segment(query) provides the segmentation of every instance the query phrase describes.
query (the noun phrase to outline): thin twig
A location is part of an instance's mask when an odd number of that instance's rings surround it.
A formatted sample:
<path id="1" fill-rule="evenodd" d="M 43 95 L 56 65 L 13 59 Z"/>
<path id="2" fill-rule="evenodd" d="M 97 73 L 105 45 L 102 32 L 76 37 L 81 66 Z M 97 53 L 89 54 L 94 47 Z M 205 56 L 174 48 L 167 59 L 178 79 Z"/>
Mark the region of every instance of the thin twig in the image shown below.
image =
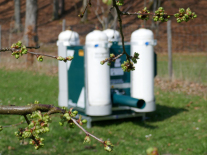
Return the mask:
<path id="1" fill-rule="evenodd" d="M 42 55 L 40 56 L 45 56 L 57 59 L 57 57 L 55 56 L 44 54 L 38 53 L 27 51 L 28 53 L 39 56 Z"/>
<path id="2" fill-rule="evenodd" d="M 34 140 L 36 144 L 40 144 L 39 143 L 36 139 L 32 133 L 31 138 L 32 139 Z M 26 115 L 23 115 L 28 125 L 30 124 L 30 122 Z"/>
<path id="3" fill-rule="evenodd" d="M 125 49 L 124 42 L 124 37 L 122 27 L 122 20 L 120 14 L 121 16 L 121 12 L 116 4 L 116 2 L 117 1 L 113 0 L 113 5 L 115 8 L 117 12 L 119 24 L 120 26 L 120 32 L 122 40 L 123 53 L 126 55 L 128 61 L 130 62 L 130 55 L 128 55 Z"/>
<path id="4" fill-rule="evenodd" d="M 120 15 L 151 15 L 156 16 L 156 14 L 154 13 L 140 13 L 136 12 L 132 13 L 128 12 L 121 12 L 120 10 Z M 165 14 L 167 16 L 169 15 L 172 16 L 175 14 Z"/>
<path id="5" fill-rule="evenodd" d="M 8 127 L 12 127 L 20 125 L 25 123 L 27 122 L 22 122 L 24 121 L 21 122 L 16 124 L 1 126 L 4 128 Z"/>
<path id="6" fill-rule="evenodd" d="M 37 46 L 35 47 L 27 47 L 25 48 L 34 49 L 39 49 L 40 47 L 41 46 Z"/>
<path id="7" fill-rule="evenodd" d="M 30 124 L 30 122 L 26 115 L 23 115 L 28 125 Z"/>
<path id="8" fill-rule="evenodd" d="M 98 138 L 92 134 L 87 131 L 80 125 L 79 124 L 76 119 L 71 118 L 71 119 L 83 132 L 87 135 L 91 136 L 92 137 L 101 143 L 104 144 L 105 141 L 102 140 Z"/>
<path id="9" fill-rule="evenodd" d="M 83 18 L 84 15 L 86 11 L 88 6 L 91 6 L 91 0 L 89 0 L 84 10 L 81 15 L 77 15 L 82 18 Z"/>

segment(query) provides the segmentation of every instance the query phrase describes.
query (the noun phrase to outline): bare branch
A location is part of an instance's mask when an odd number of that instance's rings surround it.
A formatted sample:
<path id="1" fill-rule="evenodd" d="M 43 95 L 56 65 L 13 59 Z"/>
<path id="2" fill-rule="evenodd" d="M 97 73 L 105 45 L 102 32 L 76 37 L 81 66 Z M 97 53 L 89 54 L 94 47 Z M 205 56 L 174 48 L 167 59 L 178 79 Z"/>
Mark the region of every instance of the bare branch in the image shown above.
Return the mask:
<path id="1" fill-rule="evenodd" d="M 71 118 L 71 119 L 83 132 L 87 135 L 91 136 L 92 137 L 101 143 L 104 144 L 105 141 L 102 140 L 98 138 L 92 134 L 87 131 L 80 125 L 79 124 L 76 119 Z"/>
<path id="2" fill-rule="evenodd" d="M 1 105 L 0 108 L 0 114 L 17 115 L 23 115 L 32 114 L 32 112 L 34 112 L 38 110 L 42 112 L 48 112 L 48 114 L 61 113 L 65 113 L 65 110 L 61 109 L 63 108 L 56 107 L 52 105 L 42 104 L 29 104 L 31 105 L 21 106 L 9 106 Z"/>

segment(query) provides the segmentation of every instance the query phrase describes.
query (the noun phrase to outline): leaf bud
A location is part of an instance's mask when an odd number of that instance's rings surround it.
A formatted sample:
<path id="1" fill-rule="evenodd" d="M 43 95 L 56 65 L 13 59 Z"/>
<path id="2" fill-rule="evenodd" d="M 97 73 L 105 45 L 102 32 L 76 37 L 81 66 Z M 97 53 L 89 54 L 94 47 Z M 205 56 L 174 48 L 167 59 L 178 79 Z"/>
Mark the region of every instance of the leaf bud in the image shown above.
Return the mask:
<path id="1" fill-rule="evenodd" d="M 27 49 L 23 49 L 22 52 L 22 54 L 27 54 L 28 49 L 27 51 Z"/>
<path id="2" fill-rule="evenodd" d="M 71 61 L 74 57 L 73 56 L 69 56 L 68 55 L 67 60 Z"/>
<path id="3" fill-rule="evenodd" d="M 72 112 L 73 114 L 77 115 L 78 114 L 78 110 L 77 112 L 76 110 Z"/>
<path id="4" fill-rule="evenodd" d="M 41 130 L 37 129 L 36 128 L 35 133 L 39 134 L 41 132 L 39 131 Z"/>
<path id="5" fill-rule="evenodd" d="M 164 11 L 163 7 L 159 7 L 158 10 L 163 11 Z"/>
<path id="6" fill-rule="evenodd" d="M 87 134 L 85 138 L 84 137 L 84 142 L 82 143 L 90 143 L 91 141 L 89 136 Z"/>
<path id="7" fill-rule="evenodd" d="M 17 54 L 16 52 L 15 57 L 17 59 L 20 57 L 18 52 Z"/>
<path id="8" fill-rule="evenodd" d="M 19 133 L 17 130 L 14 134 L 16 135 L 14 136 L 18 136 L 18 132 Z"/>
<path id="9" fill-rule="evenodd" d="M 175 17 L 178 18 L 179 17 L 179 13 L 174 14 Z"/>
<path id="10" fill-rule="evenodd" d="M 106 62 L 103 61 L 101 61 L 100 64 L 102 65 Z"/>
<path id="11" fill-rule="evenodd" d="M 185 14 L 185 9 L 184 8 L 180 8 L 179 11 L 179 13 L 183 14 L 184 12 Z"/>
<path id="12" fill-rule="evenodd" d="M 59 121 L 59 125 L 62 126 L 65 124 L 61 122 L 60 123 Z"/>
<path id="13" fill-rule="evenodd" d="M 82 123 L 87 123 L 87 121 L 88 120 L 84 119 L 83 118 Z"/>
<path id="14" fill-rule="evenodd" d="M 62 116 L 67 117 L 69 116 L 69 113 L 66 113 Z"/>
<path id="15" fill-rule="evenodd" d="M 40 141 L 44 141 L 44 138 L 40 138 Z"/>
<path id="16" fill-rule="evenodd" d="M 187 14 L 183 15 L 187 18 L 189 18 L 189 15 Z"/>
<path id="17" fill-rule="evenodd" d="M 35 149 L 38 150 L 39 148 L 38 144 L 37 146 L 36 144 Z"/>
<path id="18" fill-rule="evenodd" d="M 35 104 L 39 104 L 39 101 L 35 100 L 34 103 Z"/>
<path id="19" fill-rule="evenodd" d="M 16 45 L 21 46 L 22 44 L 21 40 L 20 42 L 19 40 L 16 44 Z"/>
<path id="20" fill-rule="evenodd" d="M 29 142 L 29 144 L 33 145 L 34 143 L 35 142 L 31 139 Z"/>
<path id="21" fill-rule="evenodd" d="M 115 56 L 112 52 L 110 55 L 111 58 L 114 58 Z"/>
<path id="22" fill-rule="evenodd" d="M 69 127 L 72 128 L 76 127 L 75 126 L 75 124 L 73 123 L 69 123 Z"/>
<path id="23" fill-rule="evenodd" d="M 108 145 L 104 145 L 104 149 L 109 152 L 111 152 L 113 150 L 113 146 Z"/>
<path id="24" fill-rule="evenodd" d="M 41 62 L 43 61 L 43 56 L 39 55 L 41 56 L 38 56 L 37 60 Z"/>
<path id="25" fill-rule="evenodd" d="M 134 58 L 138 58 L 139 55 L 136 51 L 134 54 Z"/>
<path id="26" fill-rule="evenodd" d="M 35 127 L 34 126 L 34 122 L 32 122 L 29 124 L 29 128 Z"/>
<path id="27" fill-rule="evenodd" d="M 16 44 L 12 44 L 11 48 L 15 48 Z"/>
<path id="28" fill-rule="evenodd" d="M 193 17 L 193 18 L 197 18 L 197 17 L 196 13 Z"/>
<path id="29" fill-rule="evenodd" d="M 136 58 L 132 58 L 132 60 L 134 63 L 138 63 L 137 62 Z"/>
<path id="30" fill-rule="evenodd" d="M 62 61 L 63 60 L 65 59 L 61 56 L 58 56 L 57 59 L 58 60 Z"/>
<path id="31" fill-rule="evenodd" d="M 104 142 L 106 145 L 110 145 L 113 146 L 113 144 L 108 140 Z"/>
<path id="32" fill-rule="evenodd" d="M 181 23 L 183 21 L 179 18 L 177 18 L 177 23 Z"/>
<path id="33" fill-rule="evenodd" d="M 3 129 L 2 125 L 1 127 L 0 125 L 0 131 L 4 130 Z"/>
<path id="34" fill-rule="evenodd" d="M 45 145 L 41 142 L 38 144 L 43 147 Z"/>
<path id="35" fill-rule="evenodd" d="M 106 64 L 109 66 L 112 64 L 109 62 Z"/>

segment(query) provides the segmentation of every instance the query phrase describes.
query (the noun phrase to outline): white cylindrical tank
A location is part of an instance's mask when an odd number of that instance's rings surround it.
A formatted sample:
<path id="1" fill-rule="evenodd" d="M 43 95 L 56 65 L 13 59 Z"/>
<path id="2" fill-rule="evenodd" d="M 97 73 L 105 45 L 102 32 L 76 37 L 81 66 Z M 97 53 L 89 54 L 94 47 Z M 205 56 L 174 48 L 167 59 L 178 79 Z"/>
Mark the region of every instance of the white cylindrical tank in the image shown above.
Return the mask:
<path id="1" fill-rule="evenodd" d="M 64 44 L 69 44 L 66 46 L 71 45 L 79 45 L 80 43 L 79 36 L 77 32 L 71 30 L 67 30 L 62 32 L 61 32 L 58 37 L 58 43 L 60 42 L 64 42 Z"/>
<path id="2" fill-rule="evenodd" d="M 109 57 L 109 51 L 107 43 L 108 38 L 107 38 L 106 34 L 99 30 L 94 30 L 86 36 L 85 50 L 86 52 L 86 82 L 87 92 L 86 97 L 87 95 L 86 112 L 89 116 L 90 115 L 96 116 L 107 115 L 111 114 L 111 106 L 110 87 L 110 83 L 109 66 L 105 64 L 101 66 L 100 61 L 101 61 Z"/>
<path id="3" fill-rule="evenodd" d="M 59 89 L 58 104 L 59 106 L 63 106 L 67 107 L 68 105 L 68 76 L 67 72 L 68 68 L 67 67 L 71 62 L 72 61 L 67 61 L 66 63 L 62 61 L 58 61 L 58 65 L 59 79 Z M 78 33 L 70 30 L 65 30 L 67 31 L 64 31 L 59 34 L 57 43 L 58 49 L 58 56 L 61 56 L 65 58 L 65 57 L 70 56 L 74 56 L 70 54 L 72 53 L 68 53 L 67 46 L 75 45 L 79 45 L 80 44 L 79 37 Z"/>
<path id="4" fill-rule="evenodd" d="M 135 70 L 131 72 L 131 97 L 132 97 L 145 100 L 146 104 L 145 108 L 141 109 L 140 110 L 140 111 L 147 112 L 155 111 L 156 107 L 155 107 L 154 86 L 154 54 L 153 47 L 155 44 L 153 33 L 152 31 L 144 28 L 142 28 L 133 32 L 131 36 L 131 56 L 133 56 L 135 52 L 139 53 L 139 59 L 137 60 L 137 64 L 133 65 L 135 66 Z"/>
<path id="5" fill-rule="evenodd" d="M 108 42 L 119 42 L 121 38 L 120 39 L 120 35 L 118 31 L 116 30 L 111 29 L 107 29 L 103 31 L 107 36 L 108 38 Z"/>

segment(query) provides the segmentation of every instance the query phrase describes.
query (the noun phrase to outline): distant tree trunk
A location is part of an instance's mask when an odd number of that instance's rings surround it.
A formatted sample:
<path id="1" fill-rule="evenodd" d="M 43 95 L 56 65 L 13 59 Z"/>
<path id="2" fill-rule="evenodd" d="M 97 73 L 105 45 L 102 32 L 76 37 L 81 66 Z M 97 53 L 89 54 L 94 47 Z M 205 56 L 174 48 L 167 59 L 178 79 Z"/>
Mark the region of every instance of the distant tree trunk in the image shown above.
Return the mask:
<path id="1" fill-rule="evenodd" d="M 58 0 L 53 0 L 53 20 L 55 20 L 59 19 L 59 4 Z"/>
<path id="2" fill-rule="evenodd" d="M 62 16 L 64 14 L 65 8 L 64 9 L 65 5 L 65 0 L 60 0 L 59 3 L 59 15 Z"/>
<path id="3" fill-rule="evenodd" d="M 153 12 L 155 12 L 157 8 L 157 0 L 154 0 L 153 3 Z M 152 20 L 152 25 L 151 26 L 153 30 L 155 27 L 155 23 L 153 19 Z"/>
<path id="4" fill-rule="evenodd" d="M 26 12 L 25 29 L 25 36 L 26 46 L 36 46 L 38 41 L 37 32 L 37 0 L 26 0 Z M 33 55 L 31 55 L 27 54 L 27 65 L 31 65 L 33 62 Z"/>
<path id="5" fill-rule="evenodd" d="M 83 17 L 82 16 L 81 22 L 83 22 L 87 21 L 88 14 L 87 10 L 86 10 Z M 82 13 L 86 7 L 88 2 L 87 0 L 83 0 L 83 2 L 81 12 Z"/>
<path id="6" fill-rule="evenodd" d="M 21 13 L 20 6 L 20 0 L 14 0 L 14 12 L 15 22 L 15 26 L 14 27 L 15 31 L 19 31 L 17 32 L 21 31 L 21 20 L 20 11 Z"/>

